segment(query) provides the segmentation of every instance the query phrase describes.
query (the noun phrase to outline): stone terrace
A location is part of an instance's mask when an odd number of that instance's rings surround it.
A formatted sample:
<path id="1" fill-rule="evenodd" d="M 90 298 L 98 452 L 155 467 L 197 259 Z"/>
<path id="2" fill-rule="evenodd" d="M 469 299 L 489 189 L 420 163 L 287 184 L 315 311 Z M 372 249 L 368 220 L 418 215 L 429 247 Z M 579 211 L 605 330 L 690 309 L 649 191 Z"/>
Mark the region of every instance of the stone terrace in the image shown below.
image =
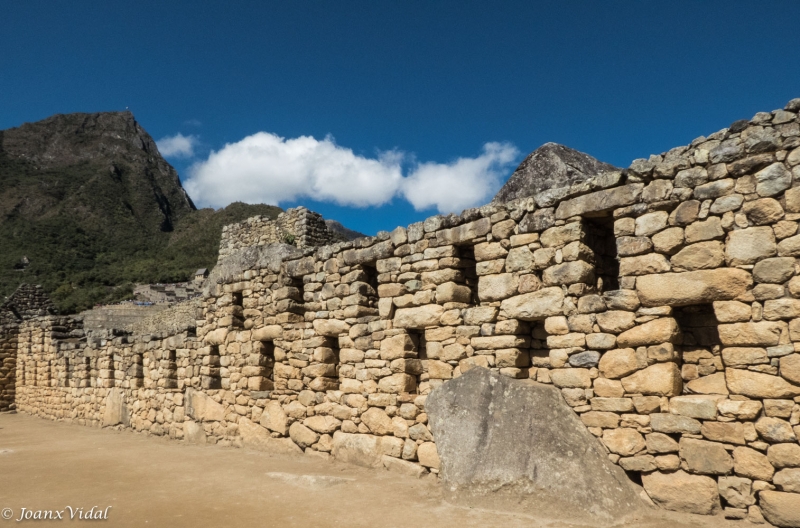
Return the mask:
<path id="1" fill-rule="evenodd" d="M 75 325 L 66 318 L 36 318 L 19 326 L 15 402 L 21 412 L 94 425 L 118 426 L 192 442 L 255 446 L 299 452 L 415 474 L 438 473 L 441 464 L 425 410 L 426 395 L 471 368 L 489 368 L 512 378 L 529 378 L 561 388 L 564 399 L 608 451 L 608 457 L 641 483 L 654 502 L 667 509 L 715 514 L 800 527 L 800 279 L 797 275 L 800 252 L 800 98 L 781 110 L 764 113 L 666 153 L 633 162 L 629 169 L 530 198 L 432 218 L 379 236 L 314 248 L 245 271 L 208 289 L 196 330 L 174 335 L 133 335 L 94 341 L 70 337 Z M 219 263 L 236 251 L 229 247 Z"/>

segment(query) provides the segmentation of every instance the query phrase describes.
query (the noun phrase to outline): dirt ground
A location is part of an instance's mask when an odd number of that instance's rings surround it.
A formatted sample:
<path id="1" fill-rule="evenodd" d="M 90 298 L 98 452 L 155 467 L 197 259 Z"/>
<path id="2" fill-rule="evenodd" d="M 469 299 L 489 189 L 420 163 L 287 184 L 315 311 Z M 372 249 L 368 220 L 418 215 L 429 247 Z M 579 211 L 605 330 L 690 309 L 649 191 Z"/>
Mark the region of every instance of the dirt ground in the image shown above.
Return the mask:
<path id="1" fill-rule="evenodd" d="M 65 520 L 39 521 L 39 524 L 106 524 L 110 526 L 273 527 L 481 527 L 572 528 L 586 525 L 552 521 L 526 515 L 456 506 L 444 502 L 434 478 L 416 479 L 379 470 L 371 470 L 302 456 L 282 456 L 252 450 L 209 446 L 187 446 L 179 442 L 127 432 L 108 431 L 49 421 L 20 414 L 0 414 L 0 511 L 11 520 L 0 519 L 0 527 L 16 525 L 23 509 L 64 511 Z M 709 517 L 655 511 L 647 517 L 618 522 L 617 527 L 670 528 L 683 527 L 706 528 L 755 526 L 748 523 L 725 521 L 721 516 Z M 66 507 L 104 510 L 109 507 L 106 521 L 69 520 L 70 512 Z"/>

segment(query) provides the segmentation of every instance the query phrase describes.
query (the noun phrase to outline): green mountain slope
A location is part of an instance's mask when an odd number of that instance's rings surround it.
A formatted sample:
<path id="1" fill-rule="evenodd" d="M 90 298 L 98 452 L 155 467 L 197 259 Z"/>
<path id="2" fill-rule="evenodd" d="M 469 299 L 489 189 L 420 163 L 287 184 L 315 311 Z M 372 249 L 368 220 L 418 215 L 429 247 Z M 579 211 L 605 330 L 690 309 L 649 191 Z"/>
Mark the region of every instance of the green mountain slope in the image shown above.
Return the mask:
<path id="1" fill-rule="evenodd" d="M 38 122 L 0 132 L 0 298 L 8 295 L 22 282 L 43 284 L 62 312 L 75 312 L 97 303 L 117 300 L 129 294 L 132 282 L 168 282 L 188 280 L 197 268 L 210 267 L 215 263 L 222 226 L 256 215 L 276 216 L 281 210 L 274 206 L 233 204 L 222 210 L 197 209 L 186 194 L 174 169 L 160 156 L 153 140 L 128 112 L 58 115 Z M 31 262 L 26 266 L 20 265 L 24 256 Z"/>

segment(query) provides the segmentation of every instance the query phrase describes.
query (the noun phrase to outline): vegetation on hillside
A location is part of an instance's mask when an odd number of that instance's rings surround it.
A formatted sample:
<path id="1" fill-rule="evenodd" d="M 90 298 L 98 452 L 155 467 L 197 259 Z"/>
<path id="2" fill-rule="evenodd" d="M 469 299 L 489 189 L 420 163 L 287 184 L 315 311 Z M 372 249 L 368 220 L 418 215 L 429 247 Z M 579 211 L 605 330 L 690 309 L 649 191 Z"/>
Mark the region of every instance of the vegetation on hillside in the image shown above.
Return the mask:
<path id="1" fill-rule="evenodd" d="M 112 302 L 130 297 L 133 283 L 174 282 L 189 280 L 198 268 L 212 268 L 216 261 L 222 226 L 256 215 L 276 216 L 281 210 L 274 206 L 234 203 L 219 211 L 209 209 L 173 211 L 176 207 L 163 197 L 173 189 L 164 189 L 164 182 L 156 182 L 150 167 L 124 156 L 106 155 L 60 166 L 41 166 L 19 156 L 11 156 L 0 147 L 0 301 L 23 282 L 42 284 L 62 313 L 73 313 L 100 303 Z M 25 256 L 30 264 L 21 264 Z"/>

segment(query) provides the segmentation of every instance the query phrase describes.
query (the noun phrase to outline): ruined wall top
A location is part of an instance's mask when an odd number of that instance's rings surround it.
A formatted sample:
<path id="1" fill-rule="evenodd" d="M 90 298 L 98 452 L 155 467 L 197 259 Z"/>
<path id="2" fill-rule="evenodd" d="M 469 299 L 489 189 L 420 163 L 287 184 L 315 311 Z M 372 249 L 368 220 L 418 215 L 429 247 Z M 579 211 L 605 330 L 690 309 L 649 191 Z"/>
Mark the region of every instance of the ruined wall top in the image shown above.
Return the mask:
<path id="1" fill-rule="evenodd" d="M 238 250 L 249 247 L 280 243 L 294 245 L 299 248 L 314 247 L 329 244 L 340 238 L 337 234 L 329 230 L 322 216 L 301 206 L 293 209 L 289 209 L 282 213 L 274 220 L 264 216 L 256 216 L 239 223 L 223 227 L 222 238 L 220 244 L 220 258 L 223 258 Z"/>
<path id="2" fill-rule="evenodd" d="M 56 309 L 44 290 L 41 285 L 21 284 L 0 306 L 0 324 L 12 324 L 24 320 L 39 316 L 54 314 L 56 313 Z"/>

